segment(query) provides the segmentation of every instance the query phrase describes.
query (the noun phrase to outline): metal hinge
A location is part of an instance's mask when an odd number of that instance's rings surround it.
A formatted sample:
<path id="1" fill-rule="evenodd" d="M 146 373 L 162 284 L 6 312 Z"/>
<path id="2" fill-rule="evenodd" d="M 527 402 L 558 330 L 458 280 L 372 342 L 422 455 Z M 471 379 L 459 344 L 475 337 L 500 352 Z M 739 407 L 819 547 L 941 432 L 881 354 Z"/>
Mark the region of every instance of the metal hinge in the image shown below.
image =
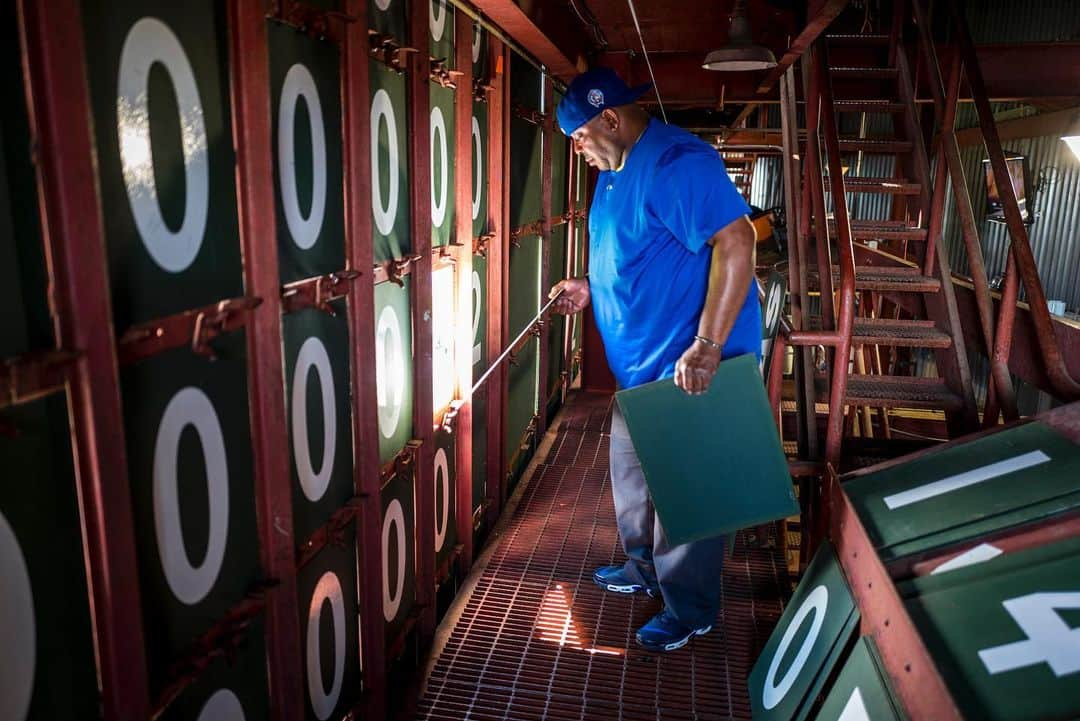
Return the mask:
<path id="1" fill-rule="evenodd" d="M 430 63 L 429 79 L 434 82 L 445 88 L 456 89 L 457 85 L 455 79 L 465 74 L 461 71 L 450 69 L 447 65 L 447 59 L 443 58 L 438 59 L 431 56 Z"/>
<path id="2" fill-rule="evenodd" d="M 369 30 L 370 55 L 388 66 L 397 73 L 404 73 L 407 69 L 409 54 L 418 53 L 418 49 L 399 45 L 395 37 L 391 35 L 379 33 L 373 30 Z"/>
<path id="3" fill-rule="evenodd" d="M 239 315 L 247 313 L 261 304 L 262 298 L 250 296 L 240 298 L 224 300 L 217 304 L 212 310 L 199 312 L 195 319 L 191 342 L 192 351 L 211 360 L 216 360 L 217 356 L 209 342 L 214 338 L 231 329 L 231 322 Z"/>
<path id="4" fill-rule="evenodd" d="M 352 281 L 360 277 L 361 272 L 357 270 L 345 270 L 332 273 L 313 279 L 309 279 L 285 286 L 281 293 L 283 312 L 289 313 L 307 307 L 313 307 L 335 317 L 336 313 L 330 302 L 349 293 Z"/>

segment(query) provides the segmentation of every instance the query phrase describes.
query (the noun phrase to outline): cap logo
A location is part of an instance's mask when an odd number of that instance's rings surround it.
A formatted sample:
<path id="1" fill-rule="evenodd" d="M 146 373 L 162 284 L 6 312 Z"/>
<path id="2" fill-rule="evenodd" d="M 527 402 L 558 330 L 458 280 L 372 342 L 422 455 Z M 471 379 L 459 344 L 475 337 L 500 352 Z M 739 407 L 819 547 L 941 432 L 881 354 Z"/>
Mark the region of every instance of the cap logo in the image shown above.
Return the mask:
<path id="1" fill-rule="evenodd" d="M 604 96 L 601 90 L 594 88 L 589 91 L 587 98 L 589 104 L 599 109 L 604 103 Z"/>

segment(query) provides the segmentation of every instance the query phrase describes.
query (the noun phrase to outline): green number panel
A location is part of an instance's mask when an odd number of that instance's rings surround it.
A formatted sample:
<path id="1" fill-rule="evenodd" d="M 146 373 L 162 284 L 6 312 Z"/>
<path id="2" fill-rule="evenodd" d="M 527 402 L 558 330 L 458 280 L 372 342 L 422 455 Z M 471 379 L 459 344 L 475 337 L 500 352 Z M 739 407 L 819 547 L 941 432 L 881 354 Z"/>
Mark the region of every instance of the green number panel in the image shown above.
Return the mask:
<path id="1" fill-rule="evenodd" d="M 213 719 L 244 719 L 251 720 L 268 718 L 270 711 L 268 704 L 269 686 L 266 669 L 265 628 L 262 620 L 256 620 L 248 628 L 244 640 L 231 657 L 216 657 L 193 683 L 171 702 L 160 717 L 161 721 L 209 721 Z"/>
<path id="2" fill-rule="evenodd" d="M 242 294 L 241 261 L 235 191 L 235 165 L 227 79 L 227 37 L 223 5 L 206 0 L 180 4 L 164 2 L 105 2 L 89 0 L 82 8 L 101 194 L 116 328 L 120 334 L 130 325 Z"/>
<path id="3" fill-rule="evenodd" d="M 293 493 L 294 532 L 298 543 L 305 541 L 354 495 L 352 448 L 348 321 L 345 314 L 345 301 L 341 298 L 331 304 L 338 314 L 334 316 L 309 308 L 283 316 L 283 330 L 286 394 L 286 418 L 288 422 Z"/>
<path id="4" fill-rule="evenodd" d="M 394 36 L 400 44 L 405 45 L 407 37 L 407 0 L 368 0 L 368 15 L 369 25 L 380 33 Z"/>
<path id="5" fill-rule="evenodd" d="M 481 26 L 478 22 L 474 22 L 471 41 L 472 45 L 473 77 L 476 79 L 486 79 L 490 78 L 490 66 L 488 49 L 489 45 L 489 39 L 488 34 Z"/>
<path id="6" fill-rule="evenodd" d="M 1080 719 L 1080 539 L 1072 539 L 995 558 L 974 566 L 920 578 L 901 586 L 909 612 L 965 718 L 998 721 L 1028 719 Z"/>
<path id="7" fill-rule="evenodd" d="M 436 567 L 440 566 L 450 556 L 457 541 L 456 530 L 456 481 L 457 475 L 455 459 L 455 442 L 452 434 L 440 429 L 435 434 L 434 439 L 435 449 L 433 462 L 434 466 L 434 527 Z"/>
<path id="8" fill-rule="evenodd" d="M 372 96 L 370 108 L 372 209 L 373 217 L 374 262 L 380 263 L 407 255 L 411 247 L 409 208 L 409 186 L 406 83 L 404 76 L 396 73 L 381 63 L 373 60 L 369 64 Z M 403 0 L 390 0 L 396 5 Z"/>
<path id="9" fill-rule="evenodd" d="M 438 60 L 442 60 L 446 62 L 447 67 L 453 68 L 455 60 L 454 52 L 455 32 L 455 10 L 448 0 L 423 0 L 429 5 L 429 14 L 430 56 Z"/>
<path id="10" fill-rule="evenodd" d="M 473 186 L 471 195 L 472 205 L 473 235 L 477 237 L 487 232 L 488 228 L 488 185 L 487 180 L 489 149 L 488 104 L 481 102 L 474 102 L 473 107 L 471 136 L 472 154 Z"/>
<path id="11" fill-rule="evenodd" d="M 862 637 L 857 642 L 832 686 L 819 712 L 815 717 L 815 721 L 855 721 L 872 719 L 876 721 L 902 721 L 905 717 L 899 710 L 887 682 L 887 677 L 878 658 L 874 641 L 869 637 Z"/>
<path id="12" fill-rule="evenodd" d="M 506 417 L 506 457 L 509 461 L 516 452 L 526 430 L 537 410 L 539 359 L 537 342 L 530 338 L 519 352 L 514 364 L 509 367 L 509 384 Z M 539 235 L 519 238 L 519 247 L 511 247 L 509 266 L 509 338 L 514 338 L 532 321 L 539 309 L 539 281 L 541 242 Z"/>
<path id="13" fill-rule="evenodd" d="M 272 141 L 279 256 L 281 280 L 286 283 L 339 270 L 345 267 L 340 72 L 340 53 L 337 46 L 327 41 L 320 42 L 287 26 L 269 22 L 268 29 L 272 115 Z"/>
<path id="14" fill-rule="evenodd" d="M 556 219 L 563 215 L 567 211 L 569 194 L 569 152 L 568 139 L 557 127 L 552 134 L 552 199 L 551 216 Z M 557 107 L 561 99 L 561 94 L 555 93 L 553 108 Z"/>
<path id="15" fill-rule="evenodd" d="M 472 289 L 472 327 L 473 331 L 472 350 L 472 379 L 474 383 L 487 368 L 486 332 L 487 322 L 487 260 L 481 256 L 473 255 Z M 487 427 L 486 404 L 488 385 L 484 384 L 472 398 L 472 438 L 473 460 L 472 468 L 473 492 L 472 509 L 478 509 L 484 501 L 487 464 Z"/>
<path id="16" fill-rule="evenodd" d="M 1075 481 L 1080 475 L 1080 447 L 1040 423 L 1032 423 L 960 445 L 845 483 L 845 487 L 883 560 L 888 561 L 1080 507 L 1080 492 Z"/>
<path id="17" fill-rule="evenodd" d="M 383 514 L 381 537 L 381 547 L 383 567 L 382 584 L 383 613 L 386 624 L 386 643 L 392 645 L 404 626 L 413 608 L 415 597 L 416 574 L 414 481 L 412 473 L 404 473 L 395 476 L 384 486 L 381 493 Z"/>
<path id="18" fill-rule="evenodd" d="M 454 186 L 455 156 L 454 148 L 455 128 L 455 91 L 433 83 L 430 87 L 430 138 L 432 247 L 448 245 L 454 238 L 455 199 Z"/>
<path id="19" fill-rule="evenodd" d="M 516 52 L 512 52 L 510 64 L 511 76 L 511 106 L 519 105 L 525 108 L 539 110 L 541 106 L 541 86 L 542 78 L 541 71 L 535 67 L 527 60 Z"/>
<path id="20" fill-rule="evenodd" d="M 302 656 L 303 660 L 306 716 L 311 721 L 324 721 L 329 718 L 340 719 L 358 703 L 360 692 L 360 660 L 359 615 L 355 526 L 351 526 L 341 546 L 330 544 L 323 548 L 316 557 L 299 569 L 297 578 Z"/>
<path id="21" fill-rule="evenodd" d="M 413 347 L 409 290 L 412 281 L 406 277 L 402 288 L 388 281 L 375 286 L 376 370 L 380 461 L 384 463 L 393 458 L 413 435 Z"/>
<path id="22" fill-rule="evenodd" d="M 235 331 L 212 341 L 219 358 L 212 362 L 185 349 L 173 350 L 122 369 L 120 375 L 147 650 L 152 683 L 160 682 L 168 665 L 244 597 L 259 576 L 247 388 L 244 333 Z"/>
<path id="23" fill-rule="evenodd" d="M 85 570 L 66 402 L 63 394 L 54 394 L 44 399 L 0 410 L 0 463 L 6 473 L 0 487 L 0 648 L 0 718 L 21 721 L 29 719 L 100 719 L 98 687 Z"/>
<path id="24" fill-rule="evenodd" d="M 542 214 L 542 132 L 540 128 L 519 117 L 512 115 L 510 125 L 510 228 L 514 229 L 541 219 Z"/>
<path id="25" fill-rule="evenodd" d="M 576 221 L 574 235 L 575 239 L 574 260 L 571 277 L 583 277 L 586 271 L 585 264 L 585 226 L 584 221 Z M 578 313 L 571 316 L 571 354 L 576 353 L 582 346 L 582 338 L 583 328 L 582 314 Z"/>
<path id="26" fill-rule="evenodd" d="M 826 542 L 816 554 L 751 672 L 748 682 L 753 719 L 799 720 L 806 719 L 814 699 L 822 689 L 857 626 L 859 615 L 842 570 L 831 545 Z"/>
<path id="27" fill-rule="evenodd" d="M 561 373 L 564 369 L 564 360 L 565 316 L 551 314 L 548 318 L 548 376 L 546 383 L 545 402 L 549 398 L 561 381 Z M 550 238 L 550 279 L 551 285 L 563 278 L 566 259 L 567 225 L 563 224 L 553 228 Z M 556 398 L 552 407 L 548 408 L 549 415 L 556 411 L 560 400 Z"/>
<path id="28" fill-rule="evenodd" d="M 0 13 L 2 25 L 0 48 L 0 75 L 11 99 L 0 107 L 0 359 L 54 346 L 46 299 L 46 280 L 34 169 L 31 160 L 31 142 L 26 109 L 14 4 L 6 3 Z"/>

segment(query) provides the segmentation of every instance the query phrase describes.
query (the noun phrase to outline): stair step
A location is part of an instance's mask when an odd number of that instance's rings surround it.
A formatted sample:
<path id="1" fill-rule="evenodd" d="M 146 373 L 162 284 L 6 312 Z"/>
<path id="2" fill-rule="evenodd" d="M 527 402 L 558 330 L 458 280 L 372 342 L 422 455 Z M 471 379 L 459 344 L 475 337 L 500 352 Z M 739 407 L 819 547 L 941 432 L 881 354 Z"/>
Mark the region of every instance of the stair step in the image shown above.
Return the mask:
<path id="1" fill-rule="evenodd" d="M 860 151 L 872 154 L 894 154 L 911 152 L 913 145 L 910 141 L 887 139 L 840 138 L 839 143 L 840 152 L 856 152 Z"/>
<path id="2" fill-rule="evenodd" d="M 855 79 L 878 80 L 894 80 L 898 78 L 898 70 L 894 68 L 868 67 L 856 66 L 834 66 L 829 68 L 830 73 L 834 79 Z"/>
<path id="3" fill-rule="evenodd" d="M 936 378 L 929 378 L 865 375 L 850 375 L 845 395 L 845 402 L 849 404 L 877 407 L 897 407 L 953 410 L 963 406 L 962 398 L 950 390 L 943 380 Z"/>
<path id="4" fill-rule="evenodd" d="M 851 176 L 844 176 L 845 189 L 849 192 L 870 193 L 883 193 L 899 195 L 918 195 L 921 191 L 923 185 L 901 178 L 869 177 Z"/>
<path id="5" fill-rule="evenodd" d="M 862 45 L 887 46 L 889 43 L 890 36 L 886 34 L 847 34 L 841 33 L 839 34 L 831 34 L 826 36 L 827 41 L 834 45 Z"/>
<path id="6" fill-rule="evenodd" d="M 938 293 L 942 285 L 938 279 L 922 275 L 919 269 L 902 267 L 862 266 L 856 266 L 856 288 L 860 290 L 881 291 Z M 839 270 L 833 270 L 834 286 L 839 280 Z"/>
<path id="7" fill-rule="evenodd" d="M 903 320 L 872 318 L 856 318 L 853 325 L 852 342 L 857 345 L 878 345 L 929 348 L 949 348 L 952 344 L 950 336 L 937 329 L 931 321 Z"/>
<path id="8" fill-rule="evenodd" d="M 903 113 L 908 107 L 902 103 L 893 102 L 886 100 L 836 100 L 834 103 L 834 109 L 838 112 L 894 113 Z"/>
<path id="9" fill-rule="evenodd" d="M 854 240 L 925 240 L 928 233 L 926 229 L 911 225 L 905 221 L 855 220 L 851 220 L 850 224 Z M 837 232 L 836 220 L 829 220 L 830 235 L 835 236 Z"/>

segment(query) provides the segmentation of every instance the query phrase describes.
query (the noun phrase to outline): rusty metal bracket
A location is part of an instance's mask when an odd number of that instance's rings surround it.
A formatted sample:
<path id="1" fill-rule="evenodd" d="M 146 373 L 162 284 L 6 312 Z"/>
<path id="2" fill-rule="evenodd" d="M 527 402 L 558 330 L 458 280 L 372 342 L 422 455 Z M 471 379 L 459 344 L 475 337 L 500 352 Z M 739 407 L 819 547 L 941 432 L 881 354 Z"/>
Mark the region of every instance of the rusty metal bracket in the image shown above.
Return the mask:
<path id="1" fill-rule="evenodd" d="M 475 78 L 473 82 L 473 99 L 477 102 L 488 102 L 490 94 L 495 88 L 488 78 Z"/>
<path id="2" fill-rule="evenodd" d="M 397 258 L 376 266 L 376 280 L 377 282 L 384 278 L 400 287 L 404 286 L 403 278 L 410 272 L 410 266 L 421 259 L 420 254 L 411 254 L 401 258 Z"/>
<path id="3" fill-rule="evenodd" d="M 491 241 L 495 239 L 495 233 L 491 232 L 479 236 L 473 239 L 473 254 L 478 255 L 486 259 L 489 245 Z"/>
<path id="4" fill-rule="evenodd" d="M 354 495 L 341 507 L 332 514 L 325 524 L 315 531 L 310 538 L 297 549 L 297 569 L 301 568 L 314 558 L 322 549 L 329 545 L 341 548 L 346 547 L 346 531 L 357 517 L 363 499 L 363 495 Z"/>
<path id="5" fill-rule="evenodd" d="M 277 7 L 266 18 L 294 28 L 316 40 L 323 40 L 328 39 L 340 43 L 344 38 L 343 26 L 350 23 L 356 22 L 359 18 L 339 11 L 327 10 L 295 2 L 284 3 L 288 9 L 281 8 L 282 3 L 276 3 Z"/>
<path id="6" fill-rule="evenodd" d="M 336 317 L 336 312 L 329 303 L 349 293 L 352 281 L 362 276 L 359 270 L 342 270 L 312 279 L 308 279 L 284 286 L 281 293 L 283 312 L 288 313 L 307 307 L 313 307 Z"/>
<path id="7" fill-rule="evenodd" d="M 456 265 L 458 261 L 457 255 L 454 249 L 463 247 L 463 243 L 451 242 L 447 244 L 433 249 L 433 253 L 437 262 L 442 265 Z"/>
<path id="8" fill-rule="evenodd" d="M 512 111 L 514 115 L 530 123 L 538 126 L 542 128 L 546 128 L 550 120 L 551 115 L 543 113 L 536 109 L 527 107 L 516 103 L 512 107 Z"/>
<path id="9" fill-rule="evenodd" d="M 526 237 L 535 236 L 543 236 L 546 228 L 546 224 L 544 220 L 540 219 L 511 230 L 509 235 L 511 244 L 516 248 L 520 248 L 520 239 Z"/>
<path id="10" fill-rule="evenodd" d="M 384 486 L 395 477 L 402 474 L 414 465 L 418 453 L 423 444 L 422 440 L 411 438 L 393 458 L 382 466 L 380 470 L 380 486 Z"/>
<path id="11" fill-rule="evenodd" d="M 279 584 L 275 579 L 254 582 L 244 599 L 227 611 L 226 615 L 194 642 L 185 654 L 171 664 L 166 674 L 166 681 L 154 704 L 152 719 L 158 719 L 181 692 L 198 678 L 216 658 L 224 657 L 230 664 L 234 662 L 237 651 L 246 639 L 251 623 L 265 611 L 268 592 Z"/>
<path id="12" fill-rule="evenodd" d="M 451 401 L 446 411 L 440 424 L 440 428 L 449 434 L 453 434 L 455 425 L 460 411 L 464 404 L 464 400 L 456 399 Z"/>
<path id="13" fill-rule="evenodd" d="M 54 350 L 28 353 L 5 360 L 0 364 L 0 408 L 33 400 L 63 388 L 69 379 L 70 374 L 81 354 L 73 351 Z"/>
<path id="14" fill-rule="evenodd" d="M 409 54 L 418 53 L 419 49 L 399 45 L 397 39 L 391 35 L 379 33 L 373 30 L 369 30 L 370 56 L 383 63 L 399 74 L 407 70 Z"/>
<path id="15" fill-rule="evenodd" d="M 217 304 L 212 310 L 199 312 L 195 318 L 194 327 L 191 338 L 191 348 L 194 353 L 204 356 L 211 360 L 215 360 L 217 356 L 209 341 L 233 328 L 230 321 L 235 320 L 237 316 L 252 310 L 263 302 L 260 298 L 250 297 L 224 300 Z"/>
<path id="16" fill-rule="evenodd" d="M 430 66 L 429 79 L 442 87 L 456 90 L 457 86 L 455 79 L 465 75 L 462 71 L 454 70 L 447 67 L 447 58 L 438 58 L 430 57 Z"/>

